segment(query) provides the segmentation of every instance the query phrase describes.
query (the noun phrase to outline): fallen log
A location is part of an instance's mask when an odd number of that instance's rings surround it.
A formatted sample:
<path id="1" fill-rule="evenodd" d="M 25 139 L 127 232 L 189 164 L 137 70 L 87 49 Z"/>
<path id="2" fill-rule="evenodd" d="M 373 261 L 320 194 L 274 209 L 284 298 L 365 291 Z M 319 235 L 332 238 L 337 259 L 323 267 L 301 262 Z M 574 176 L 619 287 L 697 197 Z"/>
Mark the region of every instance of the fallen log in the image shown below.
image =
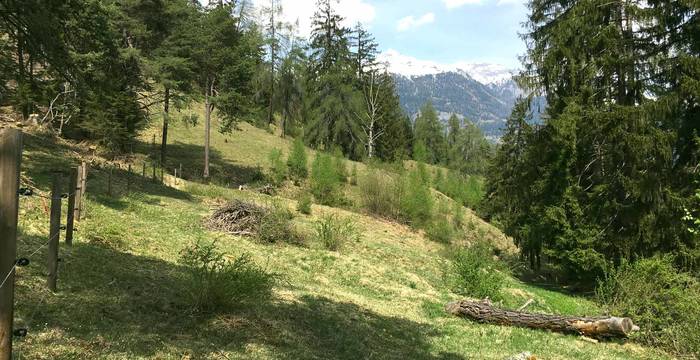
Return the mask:
<path id="1" fill-rule="evenodd" d="M 444 308 L 448 313 L 467 318 L 482 323 L 488 323 L 548 330 L 565 333 L 574 333 L 594 337 L 627 337 L 630 333 L 639 329 L 629 318 L 609 317 L 581 317 L 540 314 L 506 310 L 493 307 L 489 301 L 476 301 L 462 300 L 448 303 Z"/>

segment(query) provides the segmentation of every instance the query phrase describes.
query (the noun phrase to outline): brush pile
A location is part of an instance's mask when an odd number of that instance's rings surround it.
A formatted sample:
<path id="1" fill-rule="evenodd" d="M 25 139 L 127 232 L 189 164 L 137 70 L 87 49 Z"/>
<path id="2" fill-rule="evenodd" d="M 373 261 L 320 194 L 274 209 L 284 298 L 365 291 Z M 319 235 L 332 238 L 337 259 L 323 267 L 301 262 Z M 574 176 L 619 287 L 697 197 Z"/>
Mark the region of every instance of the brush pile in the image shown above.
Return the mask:
<path id="1" fill-rule="evenodd" d="M 241 235 L 252 236 L 257 234 L 259 226 L 262 220 L 269 213 L 269 209 L 255 204 L 238 200 L 233 200 L 215 211 L 211 217 L 207 220 L 206 224 L 209 229 L 219 231 L 223 231 L 235 235 Z"/>

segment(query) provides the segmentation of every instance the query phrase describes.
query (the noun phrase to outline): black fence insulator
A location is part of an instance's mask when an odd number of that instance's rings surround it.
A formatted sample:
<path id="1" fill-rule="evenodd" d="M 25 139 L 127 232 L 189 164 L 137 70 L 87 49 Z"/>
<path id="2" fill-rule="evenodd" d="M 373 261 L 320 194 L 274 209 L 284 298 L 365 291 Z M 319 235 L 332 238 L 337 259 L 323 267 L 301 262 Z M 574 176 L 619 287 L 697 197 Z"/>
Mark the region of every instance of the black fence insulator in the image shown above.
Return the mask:
<path id="1" fill-rule="evenodd" d="M 61 262 L 64 260 L 61 258 L 57 258 L 57 262 Z"/>
<path id="2" fill-rule="evenodd" d="M 28 332 L 26 328 L 18 328 L 13 331 L 13 335 L 16 337 L 26 337 Z"/>
<path id="3" fill-rule="evenodd" d="M 24 267 L 29 265 L 30 264 L 30 260 L 26 258 L 20 258 L 16 260 L 16 265 L 20 267 Z"/>
<path id="4" fill-rule="evenodd" d="M 21 188 L 18 190 L 18 194 L 24 196 L 32 196 L 34 193 L 32 189 L 30 188 Z"/>
<path id="5" fill-rule="evenodd" d="M 66 225 L 61 225 L 60 228 L 60 230 L 66 230 Z"/>
<path id="6" fill-rule="evenodd" d="M 67 193 L 63 193 L 62 195 L 61 193 L 61 198 L 66 199 L 64 198 L 68 198 L 69 194 Z"/>

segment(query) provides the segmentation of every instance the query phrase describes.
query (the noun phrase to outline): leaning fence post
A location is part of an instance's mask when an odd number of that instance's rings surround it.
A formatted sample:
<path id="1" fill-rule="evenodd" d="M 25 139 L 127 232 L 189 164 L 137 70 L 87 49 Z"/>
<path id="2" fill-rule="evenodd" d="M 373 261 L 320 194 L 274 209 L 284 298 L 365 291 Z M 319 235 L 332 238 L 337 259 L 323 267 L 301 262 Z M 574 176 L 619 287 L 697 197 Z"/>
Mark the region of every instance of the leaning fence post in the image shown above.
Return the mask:
<path id="1" fill-rule="evenodd" d="M 68 246 L 72 246 L 74 227 L 76 197 L 76 195 L 78 192 L 77 177 L 78 179 L 79 168 L 74 168 L 71 172 L 69 177 L 68 198 L 67 210 L 66 227 L 66 237 L 65 241 Z"/>
<path id="2" fill-rule="evenodd" d="M 50 291 L 56 292 L 57 288 L 58 254 L 59 247 L 60 229 L 61 207 L 61 174 L 56 171 L 53 175 L 51 195 L 50 224 L 48 247 L 47 268 L 48 272 L 47 279 L 47 285 Z"/>
<path id="3" fill-rule="evenodd" d="M 80 199 L 78 205 L 78 211 L 76 215 L 76 220 L 81 220 L 84 216 L 85 211 L 84 210 L 85 199 L 87 194 L 86 190 L 87 170 L 87 163 L 83 161 L 81 167 L 80 176 L 79 174 Z"/>
<path id="4" fill-rule="evenodd" d="M 22 149 L 22 133 L 15 129 L 0 129 L 0 285 L 0 360 L 10 360 L 12 356 L 14 289 L 16 253 L 19 180 Z"/>

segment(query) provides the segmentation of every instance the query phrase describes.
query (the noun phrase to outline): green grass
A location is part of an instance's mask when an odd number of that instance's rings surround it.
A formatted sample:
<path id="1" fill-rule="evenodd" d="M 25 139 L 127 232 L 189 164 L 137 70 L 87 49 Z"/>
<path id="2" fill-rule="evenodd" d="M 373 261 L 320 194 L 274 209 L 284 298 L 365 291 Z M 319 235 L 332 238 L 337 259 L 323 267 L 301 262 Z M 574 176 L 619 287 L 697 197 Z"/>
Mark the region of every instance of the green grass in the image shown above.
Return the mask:
<path id="1" fill-rule="evenodd" d="M 663 359 L 665 354 L 629 343 L 604 342 L 594 345 L 575 336 L 491 325 L 481 325 L 447 315 L 441 308 L 447 302 L 461 297 L 448 291 L 441 275 L 447 260 L 447 246 L 431 241 L 406 226 L 368 216 L 353 207 L 342 209 L 313 205 L 312 215 L 297 215 L 293 221 L 301 231 L 313 231 L 314 221 L 329 214 L 354 219 L 361 234 L 360 242 L 347 242 L 341 252 L 326 251 L 317 241 L 302 247 L 286 244 L 264 244 L 251 238 L 237 237 L 206 230 L 202 224 L 215 206 L 227 199 L 240 198 L 266 203 L 271 197 L 248 190 L 228 189 L 223 184 L 249 183 L 246 176 L 267 165 L 267 156 L 272 148 L 281 148 L 286 155 L 292 142 L 241 123 L 242 130 L 227 136 L 212 134 L 216 180 L 211 186 L 186 181 L 173 189 L 136 177 L 131 194 L 125 194 L 125 172 L 115 172 L 116 197 L 106 196 L 107 172 L 92 168 L 88 180 L 87 218 L 79 223 L 74 247 L 60 246 L 59 292 L 53 295 L 45 290 L 44 267 L 45 247 L 31 257 L 32 264 L 18 270 L 15 315 L 18 327 L 27 327 L 30 335 L 14 344 L 21 359 L 370 359 L 499 359 L 528 350 L 541 359 Z M 283 275 L 270 301 L 237 308 L 226 313 L 205 315 L 189 312 L 185 297 L 186 271 L 178 262 L 180 251 L 197 240 L 216 240 L 218 247 L 233 259 L 244 253 L 268 271 Z M 76 163 L 75 156 L 84 151 L 81 147 L 31 137 L 25 140 L 24 181 L 32 181 L 44 192 L 49 188 L 49 169 L 59 164 Z M 598 314 L 601 310 L 589 300 L 525 284 L 510 278 L 506 286 L 511 295 L 505 305 L 517 307 L 531 297 L 536 300 L 529 310 L 568 314 Z M 21 198 L 19 256 L 26 256 L 44 242 L 48 228 L 46 200 L 39 197 Z M 192 128 L 176 123 L 172 128 L 171 160 L 183 163 L 186 178 L 197 181 L 196 170 L 201 157 L 202 126 Z M 466 210 L 464 221 L 472 225 L 468 238 L 486 238 L 507 248 L 509 240 Z M 290 185 L 281 191 L 278 200 L 293 209 L 299 189 Z M 138 161 L 142 161 L 150 145 L 147 140 L 136 147 Z M 367 170 L 363 164 L 356 164 L 359 174 Z M 351 186 L 346 191 L 351 195 L 355 189 Z"/>

